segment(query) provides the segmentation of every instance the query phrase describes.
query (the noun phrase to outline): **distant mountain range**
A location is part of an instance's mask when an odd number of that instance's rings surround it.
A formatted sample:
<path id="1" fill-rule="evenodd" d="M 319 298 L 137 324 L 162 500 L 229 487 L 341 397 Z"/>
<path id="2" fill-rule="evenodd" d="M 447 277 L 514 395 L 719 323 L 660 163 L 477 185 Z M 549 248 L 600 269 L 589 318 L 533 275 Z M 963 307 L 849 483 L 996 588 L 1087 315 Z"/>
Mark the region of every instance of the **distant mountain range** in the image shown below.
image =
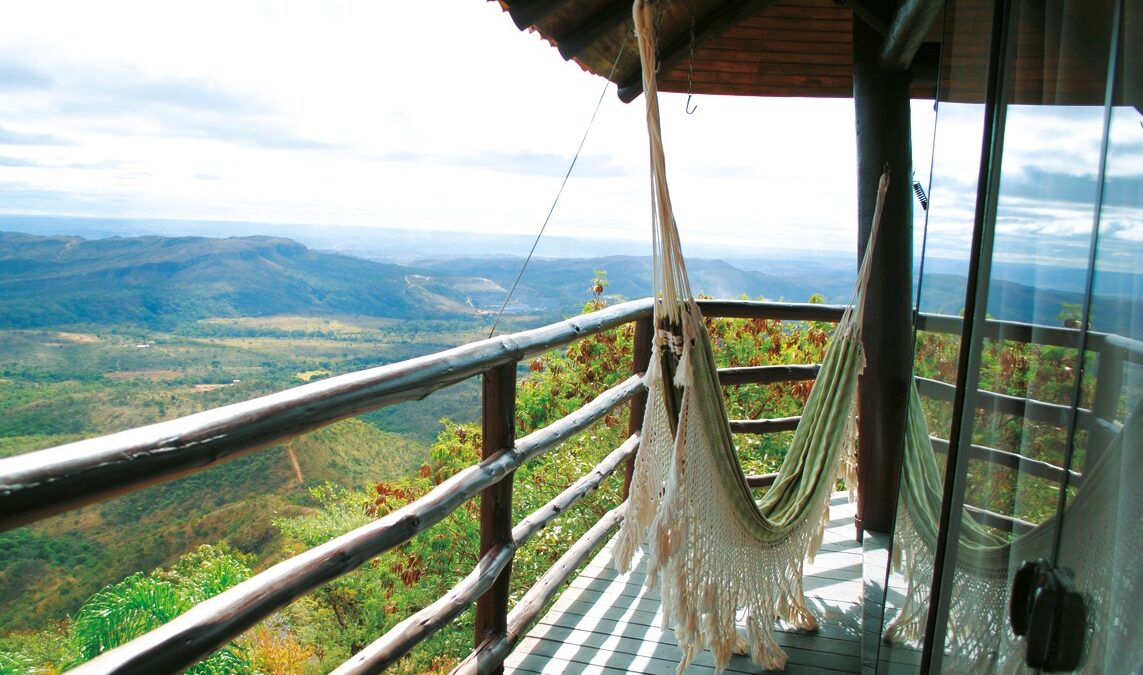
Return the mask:
<path id="1" fill-rule="evenodd" d="M 353 314 L 399 318 L 460 318 L 498 310 L 522 265 L 520 258 L 459 258 L 404 265 L 312 250 L 289 239 L 259 236 L 226 238 L 182 237 L 115 237 L 91 240 L 73 236 L 40 236 L 18 233 L 0 233 L 0 328 L 20 328 L 85 323 L 136 323 L 146 325 L 169 325 L 211 317 L 289 314 Z M 513 313 L 563 316 L 577 311 L 591 296 L 589 288 L 597 270 L 608 273 L 607 296 L 617 300 L 650 295 L 651 267 L 649 257 L 616 256 L 603 258 L 533 259 L 508 308 Z M 848 283 L 832 274 L 773 275 L 741 270 L 721 261 L 697 259 L 689 262 L 693 288 L 716 297 L 758 296 L 804 301 L 812 292 L 845 293 Z"/>
<path id="2" fill-rule="evenodd" d="M 0 232 L 0 327 L 34 327 L 76 323 L 136 323 L 146 325 L 168 325 L 215 316 L 258 316 L 278 314 L 356 314 L 403 317 L 416 315 L 431 318 L 475 312 L 455 296 L 436 294 L 424 284 L 413 287 L 406 281 L 407 267 L 312 251 L 292 240 L 268 237 L 217 239 L 194 237 L 144 237 L 89 240 L 64 236 L 46 237 Z"/>
<path id="3" fill-rule="evenodd" d="M 210 317 L 278 315 L 358 315 L 413 319 L 472 318 L 498 310 L 520 271 L 522 258 L 503 256 L 437 257 L 403 264 L 315 250 L 290 239 L 262 236 L 220 238 L 143 236 L 90 239 L 0 232 L 0 328 L 31 328 L 86 323 L 130 323 L 163 328 Z M 722 298 L 750 297 L 803 302 L 816 292 L 835 303 L 847 302 L 856 261 L 842 257 L 800 258 L 777 256 L 771 259 L 726 261 L 691 257 L 687 266 L 694 292 Z M 611 301 L 649 296 L 652 270 L 649 257 L 616 255 L 604 257 L 537 258 L 531 261 L 506 311 L 551 319 L 576 313 L 591 296 L 589 288 L 598 270 L 608 273 L 606 294 Z M 1030 286 L 1025 280 L 1061 279 L 1060 285 L 1074 286 L 1077 274 L 1070 270 L 1011 268 L 993 279 L 989 313 L 997 318 L 1059 326 L 1063 305 L 1080 303 L 1079 291 Z M 1096 296 L 1094 329 L 1136 336 L 1143 328 L 1132 323 L 1132 295 L 1120 294 L 1140 282 L 1138 275 L 1122 275 L 1113 280 L 1114 291 Z M 922 310 L 958 314 L 964 306 L 965 277 L 948 261 L 926 272 Z M 743 267 L 765 267 L 765 272 Z"/>

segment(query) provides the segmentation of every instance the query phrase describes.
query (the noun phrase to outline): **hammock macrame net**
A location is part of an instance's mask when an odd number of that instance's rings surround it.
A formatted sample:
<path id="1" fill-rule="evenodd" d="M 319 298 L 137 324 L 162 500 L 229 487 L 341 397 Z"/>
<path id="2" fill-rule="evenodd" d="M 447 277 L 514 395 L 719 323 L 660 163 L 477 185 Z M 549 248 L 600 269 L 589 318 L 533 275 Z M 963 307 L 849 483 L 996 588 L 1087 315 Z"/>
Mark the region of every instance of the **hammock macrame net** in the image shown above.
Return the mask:
<path id="1" fill-rule="evenodd" d="M 1077 495 L 1069 502 L 1062 519 L 1053 518 L 1012 540 L 986 529 L 967 514 L 962 514 L 946 636 L 944 671 L 972 673 L 991 672 L 1032 672 L 1024 667 L 1025 644 L 1009 628 L 1008 603 L 1012 572 L 1025 560 L 1050 559 L 1057 528 L 1062 527 L 1058 565 L 1071 569 L 1087 606 L 1086 648 L 1080 672 L 1095 673 L 1135 672 L 1143 666 L 1143 613 L 1138 609 L 1143 597 L 1143 492 L 1137 484 L 1143 473 L 1143 454 L 1138 446 L 1143 433 L 1143 411 L 1137 409 L 1085 477 Z M 903 470 L 893 560 L 906 577 L 907 589 L 899 615 L 886 628 L 885 637 L 892 641 L 919 641 L 924 634 L 941 506 L 942 482 L 917 392 L 910 388 Z"/>
<path id="2" fill-rule="evenodd" d="M 648 401 L 625 521 L 615 542 L 615 560 L 620 572 L 628 572 L 635 550 L 648 541 L 648 582 L 660 587 L 665 623 L 674 627 L 682 653 L 680 673 L 705 646 L 711 649 L 716 668 L 722 669 L 735 651 L 746 651 L 764 668 L 783 668 L 787 657 L 772 635 L 777 618 L 804 630 L 818 627 L 802 593 L 802 562 L 815 554 L 828 519 L 828 501 L 836 479 L 852 468 L 853 410 L 857 377 L 865 364 L 860 334 L 862 298 L 887 178 L 883 175 L 872 234 L 850 306 L 837 326 L 776 481 L 757 504 L 745 482 L 731 435 L 708 333 L 689 286 L 667 186 L 654 71 L 655 51 L 651 9 L 643 0 L 636 0 L 634 13 L 642 64 L 651 160 L 656 332 L 647 375 Z M 736 629 L 736 612 L 744 608 L 745 637 Z M 848 472 L 848 485 L 855 486 L 853 471 Z"/>

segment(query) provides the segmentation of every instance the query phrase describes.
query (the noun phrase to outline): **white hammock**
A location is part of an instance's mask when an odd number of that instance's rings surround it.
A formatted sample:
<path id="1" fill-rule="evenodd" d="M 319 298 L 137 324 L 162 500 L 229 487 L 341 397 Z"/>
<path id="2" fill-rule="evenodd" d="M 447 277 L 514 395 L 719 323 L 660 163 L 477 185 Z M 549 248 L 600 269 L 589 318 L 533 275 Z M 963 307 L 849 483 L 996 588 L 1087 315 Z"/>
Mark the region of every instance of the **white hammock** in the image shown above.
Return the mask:
<path id="1" fill-rule="evenodd" d="M 1082 486 L 1064 512 L 1059 564 L 1072 570 L 1077 587 L 1087 602 L 1087 645 L 1079 673 L 1128 673 L 1143 666 L 1143 567 L 1143 492 L 1136 483 L 1143 477 L 1143 453 L 1138 441 L 1143 434 L 1143 409 L 1136 410 L 1093 468 L 1086 473 Z M 1021 561 L 1049 558 L 1060 519 L 1054 517 L 1010 541 L 987 530 L 963 513 L 946 635 L 944 671 L 972 673 L 993 672 L 1032 672 L 1024 667 L 1025 644 L 1009 628 L 1008 603 L 1011 575 Z M 910 387 L 903 472 L 894 548 L 894 561 L 906 578 L 907 588 L 901 611 L 885 630 L 885 637 L 892 641 L 919 641 L 924 635 L 941 507 L 941 480 L 917 392 Z"/>
<path id="2" fill-rule="evenodd" d="M 851 303 L 835 332 L 776 482 L 757 505 L 745 481 L 732 440 L 709 338 L 689 285 L 667 187 L 659 120 L 651 10 L 644 0 L 636 0 L 634 13 L 642 64 L 651 160 L 657 329 L 646 379 L 649 394 L 626 517 L 616 541 L 615 560 L 620 572 L 628 572 L 633 554 L 646 538 L 649 544 L 648 584 L 660 586 L 665 623 L 674 627 L 683 656 L 678 668 L 681 673 L 703 647 L 711 648 L 716 668 L 723 669 L 734 651 L 748 650 L 754 661 L 765 668 L 783 668 L 787 657 L 773 637 L 774 624 L 779 617 L 804 630 L 817 628 L 816 619 L 806 605 L 802 590 L 802 562 L 815 554 L 828 519 L 828 500 L 839 473 L 855 486 L 852 468 L 853 411 L 857 377 L 865 364 L 860 334 L 861 306 L 888 176 L 882 176 L 873 229 Z M 736 628 L 736 610 L 745 609 L 746 636 L 741 638 Z"/>

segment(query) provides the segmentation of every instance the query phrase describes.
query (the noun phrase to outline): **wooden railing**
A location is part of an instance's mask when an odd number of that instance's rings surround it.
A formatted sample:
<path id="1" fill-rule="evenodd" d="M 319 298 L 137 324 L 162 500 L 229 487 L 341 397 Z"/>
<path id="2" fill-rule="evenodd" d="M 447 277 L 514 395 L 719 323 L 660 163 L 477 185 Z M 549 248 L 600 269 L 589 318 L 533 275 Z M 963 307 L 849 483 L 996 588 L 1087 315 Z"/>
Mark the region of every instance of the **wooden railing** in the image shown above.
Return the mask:
<path id="1" fill-rule="evenodd" d="M 188 667 L 290 602 L 425 531 L 477 494 L 481 495 L 481 540 L 479 561 L 469 575 L 437 601 L 401 622 L 339 667 L 337 673 L 378 672 L 395 661 L 476 602 L 475 651 L 457 667 L 457 672 L 495 672 L 541 611 L 573 573 L 623 520 L 623 504 L 607 514 L 570 548 L 509 611 L 507 589 L 513 556 L 519 547 L 625 464 L 628 482 L 646 397 L 640 376 L 649 359 L 652 302 L 644 298 L 541 328 L 478 342 L 423 357 L 308 384 L 276 394 L 137 429 L 0 460 L 0 529 L 11 528 L 120 494 L 205 469 L 347 417 L 416 398 L 477 375 L 483 376 L 483 444 L 481 462 L 462 470 L 413 503 L 270 568 L 154 630 L 77 668 L 78 673 L 172 673 Z M 634 321 L 635 345 L 631 376 L 557 422 L 517 439 L 513 428 L 517 363 L 541 353 Z M 545 505 L 514 525 L 511 521 L 513 471 L 572 437 L 623 405 L 630 406 L 629 438 L 594 468 Z M 836 306 L 733 301 L 701 301 L 705 316 L 837 322 L 844 308 Z M 723 386 L 813 379 L 816 364 L 722 369 L 719 374 Z M 1100 387 L 1118 384 L 1117 372 L 1103 379 L 1104 358 L 1143 361 L 1139 343 L 1097 334 L 1088 344 L 1100 352 Z M 995 449 L 974 448 L 974 455 L 1056 480 L 1062 479 L 1064 469 Z M 1119 390 L 1096 392 L 1094 411 L 1084 419 L 1092 430 L 1113 422 Z M 798 417 L 769 420 L 731 420 L 732 430 L 765 434 L 795 428 Z M 924 331 L 959 332 L 957 319 L 921 315 L 917 321 Z M 1074 330 L 1037 328 L 1036 341 L 1073 346 Z M 990 322 L 987 329 L 1009 338 L 1034 335 L 1026 325 Z M 1023 408 L 1055 419 L 1056 409 L 1034 405 Z M 752 487 L 769 485 L 774 475 L 748 477 Z M 922 384 L 941 393 L 946 387 Z"/>
<path id="2" fill-rule="evenodd" d="M 1098 355 L 1092 409 L 1078 408 L 1073 411 L 1069 406 L 978 389 L 969 400 L 977 409 L 1010 415 L 1067 429 L 1074 413 L 1076 429 L 1088 431 L 1089 437 L 1084 463 L 1087 469 L 1094 464 L 1115 435 L 1123 429 L 1123 423 L 1116 419 L 1123 385 L 1122 373 L 1126 363 L 1143 364 L 1143 343 L 1117 335 L 1088 331 L 1084 350 Z M 1079 351 L 1081 332 L 1078 328 L 1055 327 L 1007 321 L 986 320 L 981 330 L 983 337 L 991 340 L 1062 347 Z M 1083 472 L 1059 466 L 1014 452 L 972 443 L 967 448 L 969 458 L 1008 467 L 1021 473 L 1061 484 L 1080 487 L 1083 482 Z M 1033 523 L 979 508 L 966 506 L 967 512 L 981 523 L 1011 532 L 1020 533 L 1032 529 Z M 957 316 L 918 314 L 916 324 L 919 331 L 961 335 L 963 320 Z M 957 387 L 953 384 L 916 376 L 918 392 L 929 399 L 952 402 Z M 933 435 L 931 439 L 935 452 L 943 453 L 948 451 L 948 440 Z"/>
<path id="3" fill-rule="evenodd" d="M 311 383 L 276 394 L 145 427 L 0 460 L 0 531 L 208 468 L 350 416 L 413 399 L 477 375 L 483 376 L 483 444 L 481 462 L 462 470 L 413 503 L 270 568 L 243 583 L 200 604 L 165 625 L 78 667 L 78 673 L 136 673 L 177 672 L 190 666 L 290 602 L 425 531 L 477 494 L 481 495 L 481 554 L 474 570 L 438 601 L 404 620 L 339 667 L 337 673 L 377 672 L 388 666 L 476 602 L 476 649 L 456 670 L 463 672 L 494 672 L 550 600 L 584 560 L 613 532 L 623 518 L 623 504 L 603 517 L 555 563 L 509 612 L 507 591 L 514 551 L 625 464 L 629 473 L 636 449 L 646 394 L 640 377 L 650 357 L 652 300 L 646 299 L 622 304 L 545 327 L 473 343 L 428 356 Z M 516 373 L 518 362 L 630 322 L 636 323 L 633 375 L 564 418 L 517 440 L 514 431 Z M 518 524 L 511 523 L 513 471 L 592 425 L 623 404 L 630 405 L 629 438 L 586 475 Z M 706 316 L 838 321 L 844 308 L 834 306 L 734 301 L 700 301 Z M 726 369 L 720 373 L 726 385 L 812 379 L 817 373 L 815 365 Z M 796 427 L 797 417 L 777 420 L 731 422 L 737 431 L 764 433 Z M 752 486 L 770 485 L 773 475 L 748 477 Z"/>

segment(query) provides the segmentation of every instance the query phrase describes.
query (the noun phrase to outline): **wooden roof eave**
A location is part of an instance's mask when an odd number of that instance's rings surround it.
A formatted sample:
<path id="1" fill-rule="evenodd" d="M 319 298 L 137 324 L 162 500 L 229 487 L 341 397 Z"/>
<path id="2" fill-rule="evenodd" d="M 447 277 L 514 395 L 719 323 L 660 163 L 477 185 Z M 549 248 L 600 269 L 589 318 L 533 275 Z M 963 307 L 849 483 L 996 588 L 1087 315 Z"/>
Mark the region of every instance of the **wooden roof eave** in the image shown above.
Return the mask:
<path id="1" fill-rule="evenodd" d="M 755 95 L 840 97 L 852 95 L 850 48 L 835 49 L 831 67 L 821 64 L 815 40 L 826 34 L 814 32 L 840 17 L 847 22 L 857 15 L 887 36 L 883 59 L 901 69 L 914 65 L 914 95 L 931 97 L 935 92 L 937 47 L 932 43 L 933 26 L 944 0 L 906 0 L 895 14 L 877 13 L 866 0 L 693 0 L 684 3 L 662 0 L 660 78 L 662 90 Z M 557 48 L 565 59 L 576 61 L 583 69 L 616 82 L 621 100 L 629 103 L 642 93 L 642 82 L 633 39 L 629 0 L 498 0 L 520 29 L 533 29 Z M 734 37 L 734 31 L 750 34 L 749 22 L 767 21 L 776 11 L 783 34 L 774 55 L 764 51 L 773 41 L 753 37 L 748 53 L 722 48 L 726 43 L 741 45 L 745 40 Z M 774 77 L 774 69 L 793 74 Z M 738 61 L 744 53 L 754 61 Z M 692 66 L 697 78 L 688 77 Z M 847 24 L 842 32 L 849 39 Z M 756 66 L 753 78 L 748 72 Z"/>

